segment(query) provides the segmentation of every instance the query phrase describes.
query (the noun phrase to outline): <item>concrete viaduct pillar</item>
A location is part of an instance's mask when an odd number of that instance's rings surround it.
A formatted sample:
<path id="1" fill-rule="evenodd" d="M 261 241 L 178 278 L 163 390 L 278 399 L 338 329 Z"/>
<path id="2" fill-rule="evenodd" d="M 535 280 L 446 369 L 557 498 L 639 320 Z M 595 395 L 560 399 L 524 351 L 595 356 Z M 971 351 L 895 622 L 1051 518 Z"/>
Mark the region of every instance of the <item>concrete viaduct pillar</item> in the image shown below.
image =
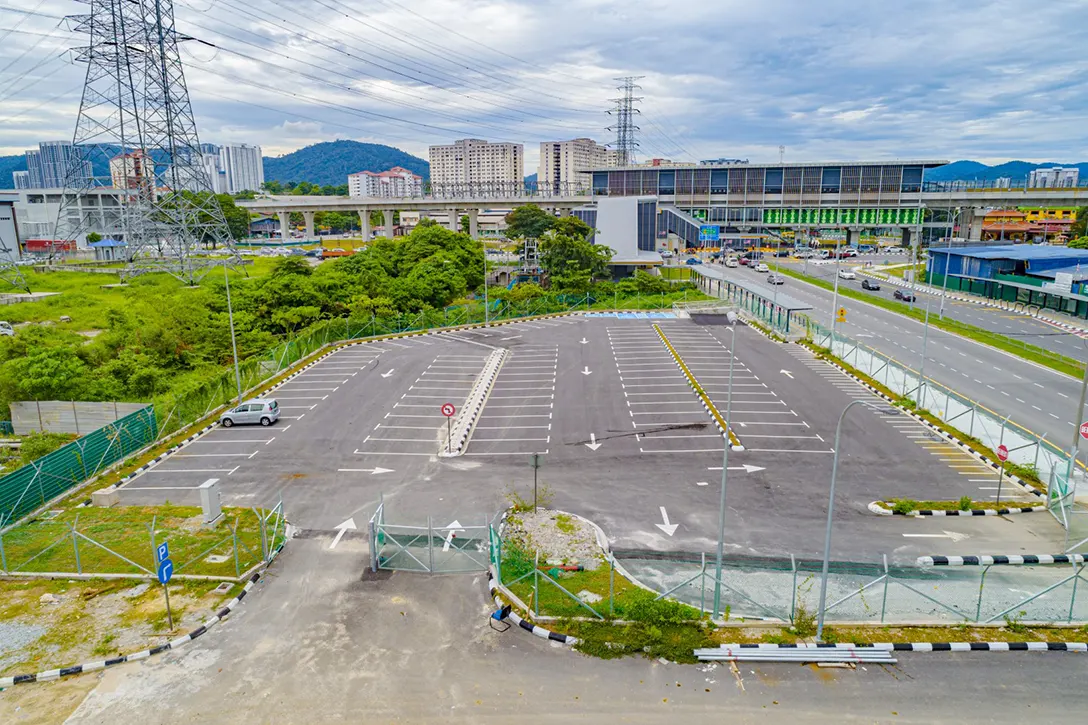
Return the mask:
<path id="1" fill-rule="evenodd" d="M 277 215 L 279 219 L 281 240 L 284 244 L 290 239 L 290 212 L 284 211 L 278 211 Z"/>
<path id="2" fill-rule="evenodd" d="M 478 222 L 479 213 L 479 209 L 471 209 L 466 212 L 469 218 L 469 236 L 476 240 L 479 236 L 479 226 Z"/>
<path id="3" fill-rule="evenodd" d="M 459 231 L 459 212 L 457 208 L 448 209 L 448 222 L 447 226 L 449 230 L 456 232 Z"/>
<path id="4" fill-rule="evenodd" d="M 391 209 L 383 210 L 384 232 L 384 236 L 389 239 L 394 238 L 394 210 Z"/>
<path id="5" fill-rule="evenodd" d="M 370 211 L 361 209 L 358 212 L 360 222 L 362 237 L 364 243 L 369 242 L 371 234 Z"/>
<path id="6" fill-rule="evenodd" d="M 304 218 L 305 226 L 305 236 L 307 240 L 313 239 L 316 237 L 314 225 L 314 221 L 315 211 L 303 211 L 302 213 Z"/>
<path id="7" fill-rule="evenodd" d="M 847 228 L 846 231 L 845 247 L 858 246 L 860 239 L 860 228 Z"/>

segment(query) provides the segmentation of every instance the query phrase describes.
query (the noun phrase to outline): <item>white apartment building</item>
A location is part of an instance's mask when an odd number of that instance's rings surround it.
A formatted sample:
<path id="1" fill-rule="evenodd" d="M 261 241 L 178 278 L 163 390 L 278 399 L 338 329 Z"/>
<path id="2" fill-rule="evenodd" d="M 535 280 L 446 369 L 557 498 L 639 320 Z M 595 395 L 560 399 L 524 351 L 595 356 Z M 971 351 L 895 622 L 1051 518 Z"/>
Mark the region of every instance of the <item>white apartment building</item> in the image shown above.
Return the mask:
<path id="1" fill-rule="evenodd" d="M 155 164 L 148 154 L 141 148 L 131 152 L 114 156 L 109 162 L 109 167 L 112 187 L 116 189 L 128 189 L 155 188 Z"/>
<path id="2" fill-rule="evenodd" d="M 524 148 L 522 144 L 506 143 L 493 143 L 479 139 L 461 139 L 449 145 L 429 146 L 430 178 L 431 184 L 439 187 L 449 184 L 522 184 L 524 179 Z"/>
<path id="3" fill-rule="evenodd" d="M 538 186 L 542 189 L 549 189 L 556 192 L 567 192 L 588 191 L 591 187 L 593 169 L 618 166 L 620 153 L 603 146 L 588 138 L 577 138 L 565 141 L 546 142 L 540 143 L 540 159 L 538 169 Z"/>
<path id="4" fill-rule="evenodd" d="M 379 172 L 363 171 L 348 175 L 349 197 L 392 197 L 401 198 L 422 196 L 422 177 L 402 167 L 393 167 L 387 171 Z"/>
<path id="5" fill-rule="evenodd" d="M 1075 167 L 1064 168 L 1060 167 L 1034 169 L 1029 173 L 1028 188 L 1072 188 L 1077 186 L 1079 179 L 1079 169 Z"/>
<path id="6" fill-rule="evenodd" d="M 220 169 L 225 173 L 226 181 L 226 192 L 233 194 L 248 190 L 253 191 L 259 191 L 265 180 L 261 147 L 244 144 L 229 144 L 219 147 L 219 159 Z"/>
<path id="7" fill-rule="evenodd" d="M 208 179 L 211 190 L 217 194 L 227 193 L 228 188 L 226 171 L 222 167 L 220 161 L 220 157 L 218 153 L 205 153 L 201 153 L 201 161 L 204 173 Z M 263 178 L 263 163 L 262 165 L 262 180 Z"/>
<path id="8" fill-rule="evenodd" d="M 120 236 L 122 227 L 122 213 L 125 193 L 121 190 L 108 187 L 95 187 L 83 190 L 76 195 L 72 190 L 66 193 L 78 203 L 67 207 L 69 224 L 75 227 L 79 219 L 83 220 L 84 225 L 75 241 L 78 249 L 87 247 L 86 234 L 94 231 L 107 238 Z M 2 193 L 9 194 L 14 206 L 20 240 L 32 250 L 34 240 L 53 240 L 65 190 L 58 188 L 48 189 L 23 189 Z"/>

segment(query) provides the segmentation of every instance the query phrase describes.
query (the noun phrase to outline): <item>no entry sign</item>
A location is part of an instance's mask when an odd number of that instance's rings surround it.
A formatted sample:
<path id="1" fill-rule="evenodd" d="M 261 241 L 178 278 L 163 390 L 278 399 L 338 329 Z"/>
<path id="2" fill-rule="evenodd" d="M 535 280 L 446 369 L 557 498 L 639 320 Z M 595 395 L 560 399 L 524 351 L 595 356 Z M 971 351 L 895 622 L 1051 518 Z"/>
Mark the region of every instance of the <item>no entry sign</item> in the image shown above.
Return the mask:
<path id="1" fill-rule="evenodd" d="M 442 404 L 441 410 L 442 414 L 447 417 L 452 417 L 455 413 L 455 408 L 453 404 L 449 403 Z"/>
<path id="2" fill-rule="evenodd" d="M 1088 421 L 1081 423 L 1079 430 L 1080 430 L 1080 435 L 1088 440 Z"/>
<path id="3" fill-rule="evenodd" d="M 1001 445 L 996 449 L 997 456 L 1001 462 L 1005 462 L 1009 458 L 1009 453 L 1008 449 L 1005 445 Z"/>

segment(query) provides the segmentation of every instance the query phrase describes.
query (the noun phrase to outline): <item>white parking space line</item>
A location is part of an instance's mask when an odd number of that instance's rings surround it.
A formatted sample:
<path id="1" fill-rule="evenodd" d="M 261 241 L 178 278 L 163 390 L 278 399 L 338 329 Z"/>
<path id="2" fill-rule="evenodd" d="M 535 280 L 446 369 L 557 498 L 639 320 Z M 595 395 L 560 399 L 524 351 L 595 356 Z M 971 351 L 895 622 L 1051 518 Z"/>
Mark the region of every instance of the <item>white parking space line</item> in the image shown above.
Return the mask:
<path id="1" fill-rule="evenodd" d="M 288 392 L 314 392 L 325 391 L 332 392 L 338 390 L 339 386 L 331 388 L 293 388 Z M 286 389 L 286 385 L 281 386 L 280 390 Z"/>
<path id="2" fill-rule="evenodd" d="M 216 457 L 250 456 L 252 452 L 246 452 L 242 453 L 220 453 L 198 454 L 180 453 L 174 454 L 173 458 L 193 458 Z"/>

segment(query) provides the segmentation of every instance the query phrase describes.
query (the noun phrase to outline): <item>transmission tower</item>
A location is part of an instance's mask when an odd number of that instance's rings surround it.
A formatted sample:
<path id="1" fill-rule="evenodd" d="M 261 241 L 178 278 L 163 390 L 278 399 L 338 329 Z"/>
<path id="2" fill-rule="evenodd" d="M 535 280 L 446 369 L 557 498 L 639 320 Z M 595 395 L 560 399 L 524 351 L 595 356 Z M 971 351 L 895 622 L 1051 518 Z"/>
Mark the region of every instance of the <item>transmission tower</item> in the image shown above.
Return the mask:
<path id="1" fill-rule="evenodd" d="M 74 241 L 78 235 L 89 231 L 90 221 L 81 211 L 81 192 L 93 187 L 111 186 L 119 190 L 121 205 L 108 211 L 107 227 L 126 244 L 127 266 L 121 277 L 125 278 L 149 271 L 165 271 L 191 285 L 224 260 L 209 257 L 208 250 L 226 251 L 228 264 L 240 262 L 224 215 L 203 166 L 199 141 L 177 43 L 191 38 L 177 35 L 172 0 L 88 0 L 91 13 L 69 18 L 74 30 L 89 34 L 89 45 L 77 50 L 76 59 L 87 64 L 86 78 L 73 140 L 74 152 L 66 172 L 65 187 L 54 239 L 61 243 Z"/>
<path id="2" fill-rule="evenodd" d="M 623 97 L 611 100 L 617 105 L 607 112 L 616 117 L 616 123 L 606 129 L 616 133 L 616 141 L 610 145 L 620 154 L 616 165 L 625 166 L 635 162 L 635 151 L 639 146 L 634 133 L 640 129 L 634 122 L 634 115 L 641 113 L 634 105 L 644 99 L 633 94 L 642 88 L 634 83 L 645 76 L 632 76 L 613 79 L 622 82 L 617 88 L 623 92 Z"/>

